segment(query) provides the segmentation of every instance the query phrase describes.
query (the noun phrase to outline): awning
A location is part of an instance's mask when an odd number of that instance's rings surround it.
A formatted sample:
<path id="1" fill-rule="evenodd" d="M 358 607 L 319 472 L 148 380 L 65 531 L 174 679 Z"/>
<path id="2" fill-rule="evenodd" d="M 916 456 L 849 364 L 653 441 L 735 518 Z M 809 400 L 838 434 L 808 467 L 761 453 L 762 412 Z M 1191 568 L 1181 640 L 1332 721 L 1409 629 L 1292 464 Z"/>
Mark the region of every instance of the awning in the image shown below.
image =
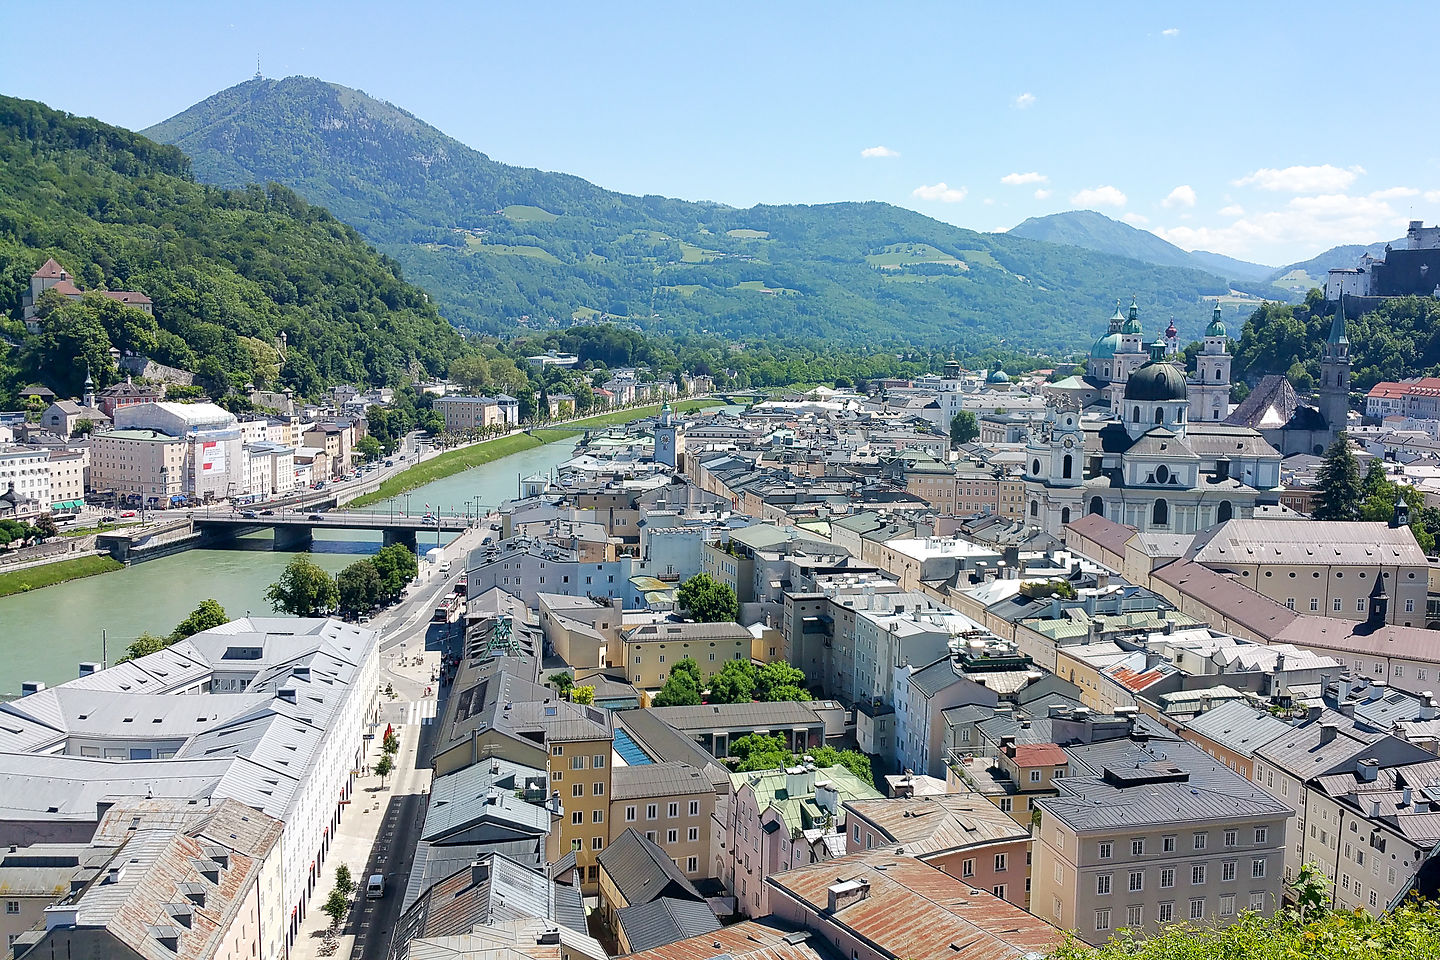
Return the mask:
<path id="1" fill-rule="evenodd" d="M 68 500 L 64 501 L 53 501 L 51 507 L 52 511 L 60 510 L 81 509 L 84 505 L 83 500 Z"/>

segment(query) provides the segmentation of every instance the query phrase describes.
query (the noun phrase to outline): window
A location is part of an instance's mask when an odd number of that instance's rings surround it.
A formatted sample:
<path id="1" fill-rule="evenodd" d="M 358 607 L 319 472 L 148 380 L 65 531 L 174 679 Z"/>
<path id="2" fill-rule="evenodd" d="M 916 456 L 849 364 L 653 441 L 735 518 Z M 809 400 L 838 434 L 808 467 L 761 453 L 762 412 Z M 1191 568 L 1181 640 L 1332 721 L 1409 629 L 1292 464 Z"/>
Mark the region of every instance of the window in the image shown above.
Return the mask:
<path id="1" fill-rule="evenodd" d="M 1257 879 L 1264 878 L 1266 874 L 1266 865 L 1267 861 L 1264 859 L 1256 859 L 1252 861 L 1252 878 Z"/>
<path id="2" fill-rule="evenodd" d="M 1236 861 L 1226 861 L 1222 863 L 1222 881 L 1232 881 L 1236 879 L 1237 865 Z"/>
<path id="3" fill-rule="evenodd" d="M 594 755 L 592 758 L 592 768 L 597 769 L 601 769 L 605 767 L 605 759 L 604 755 Z"/>
<path id="4" fill-rule="evenodd" d="M 1138 892 L 1143 890 L 1143 872 L 1139 871 L 1133 871 L 1129 873 L 1128 882 L 1128 888 L 1130 892 Z"/>
<path id="5" fill-rule="evenodd" d="M 699 801 L 689 801 L 689 815 L 692 817 L 698 816 L 700 812 L 700 805 Z"/>
<path id="6" fill-rule="evenodd" d="M 1161 923 L 1168 923 L 1173 922 L 1174 916 L 1174 902 L 1165 902 L 1157 905 L 1157 921 Z"/>
<path id="7" fill-rule="evenodd" d="M 1365 612 L 1365 598 L 1357 598 L 1356 605 L 1356 612 Z"/>
<path id="8" fill-rule="evenodd" d="M 1258 827 L 1254 829 L 1254 842 L 1257 844 L 1265 844 L 1268 840 L 1268 827 Z"/>
<path id="9" fill-rule="evenodd" d="M 1100 859 L 1110 859 L 1113 854 L 1113 843 L 1109 841 L 1101 841 L 1098 846 L 1098 855 Z"/>
<path id="10" fill-rule="evenodd" d="M 653 820 L 657 818 L 658 814 L 658 804 L 647 804 L 646 809 L 646 816 L 647 820 Z"/>
<path id="11" fill-rule="evenodd" d="M 687 859 L 686 871 L 689 873 L 695 873 L 698 869 L 698 858 L 692 856 Z"/>
<path id="12" fill-rule="evenodd" d="M 1223 917 L 1229 917 L 1234 915 L 1235 911 L 1235 895 L 1231 894 L 1225 894 L 1220 897 L 1219 906 L 1219 914 Z"/>
<path id="13" fill-rule="evenodd" d="M 668 829 L 666 836 L 666 843 L 673 844 L 678 842 L 678 830 L 674 829 Z"/>
<path id="14" fill-rule="evenodd" d="M 1194 850 L 1202 850 L 1206 848 L 1208 836 L 1205 832 L 1201 832 L 1194 835 Z"/>
<path id="15" fill-rule="evenodd" d="M 1311 612 L 1317 612 L 1319 608 L 1319 602 L 1318 598 L 1312 597 L 1310 600 L 1310 608 Z M 1222 903 L 1222 911 L 1223 909 L 1223 901 Z"/>
<path id="16" fill-rule="evenodd" d="M 675 818 L 679 816 L 679 806 L 678 802 L 670 802 L 667 807 L 667 818 Z"/>
<path id="17" fill-rule="evenodd" d="M 975 860 L 972 858 L 968 858 L 962 861 L 962 878 L 969 878 L 974 876 L 975 870 Z"/>
<path id="18" fill-rule="evenodd" d="M 1373 907 L 1377 906 L 1377 891 L 1372 889 L 1369 894 L 1369 905 Z"/>
<path id="19" fill-rule="evenodd" d="M 1112 886 L 1112 876 L 1109 874 L 1101 874 L 1096 877 L 1097 886 L 1096 891 L 1097 895 L 1110 895 Z"/>
<path id="20" fill-rule="evenodd" d="M 1132 839 L 1131 846 L 1132 856 L 1140 856 L 1144 854 L 1144 839 Z"/>
<path id="21" fill-rule="evenodd" d="M 1000 798 L 1000 811 L 1008 813 L 1012 812 L 1013 806 L 1012 799 L 1008 797 Z"/>
<path id="22" fill-rule="evenodd" d="M 583 824 L 583 811 L 572 811 L 572 825 L 579 825 Z"/>
<path id="23" fill-rule="evenodd" d="M 1163 868 L 1160 873 L 1160 887 L 1166 889 L 1175 887 L 1175 870 L 1172 868 Z"/>
<path id="24" fill-rule="evenodd" d="M 1002 853 L 994 855 L 994 868 L 995 872 L 1005 872 L 1008 868 L 1008 854 Z"/>
<path id="25" fill-rule="evenodd" d="M 604 795 L 605 791 L 605 786 L 603 781 L 596 781 L 593 785 L 593 794 L 596 796 Z"/>
<path id="26" fill-rule="evenodd" d="M 1155 500 L 1152 511 L 1152 524 L 1156 526 L 1163 526 L 1168 525 L 1168 504 L 1163 498 Z"/>
<path id="27" fill-rule="evenodd" d="M 599 851 L 603 849 L 604 845 L 604 840 L 603 836 L 594 836 L 591 842 L 592 850 Z"/>
<path id="28" fill-rule="evenodd" d="M 687 840 L 690 842 L 696 842 L 699 838 L 699 829 L 696 827 L 690 827 L 688 830 Z"/>
<path id="29" fill-rule="evenodd" d="M 1098 931 L 1110 930 L 1110 909 L 1100 909 L 1095 911 L 1095 929 Z"/>
<path id="30" fill-rule="evenodd" d="M 1143 922 L 1143 906 L 1139 905 L 1131 905 L 1126 907 L 1126 926 L 1132 928 L 1138 928 Z"/>
<path id="31" fill-rule="evenodd" d="M 580 770 L 585 769 L 585 763 L 586 759 L 583 755 L 571 757 L 571 770 Z"/>
<path id="32" fill-rule="evenodd" d="M 1042 780 L 1042 771 L 1037 769 L 1029 771 L 1029 781 L 1032 783 L 1040 783 Z"/>
<path id="33" fill-rule="evenodd" d="M 1237 845 L 1238 839 L 1238 831 L 1234 830 L 1226 830 L 1224 833 L 1224 845 L 1227 847 L 1233 847 Z"/>
<path id="34" fill-rule="evenodd" d="M 592 823 L 604 823 L 604 809 L 595 809 L 592 813 Z"/>
<path id="35" fill-rule="evenodd" d="M 571 841 L 572 851 L 578 852 L 583 849 L 583 839 L 576 838 Z"/>
<path id="36" fill-rule="evenodd" d="M 1342 612 L 1342 602 L 1341 598 L 1336 597 L 1333 601 L 1333 612 Z"/>
<path id="37" fill-rule="evenodd" d="M 1265 904 L 1265 895 L 1262 893 L 1251 893 L 1249 896 L 1249 909 L 1253 911 L 1259 911 L 1263 909 Z"/>
<path id="38" fill-rule="evenodd" d="M 552 756 L 563 756 L 563 745 L 556 745 L 552 747 Z"/>
<path id="39" fill-rule="evenodd" d="M 1190 900 L 1190 911 L 1189 915 L 1191 920 L 1198 920 L 1203 918 L 1205 913 L 1205 898 L 1196 898 Z"/>
<path id="40" fill-rule="evenodd" d="M 1174 852 L 1176 848 L 1176 836 L 1167 836 L 1162 839 L 1162 848 L 1163 852 L 1170 853 Z"/>
<path id="41" fill-rule="evenodd" d="M 577 783 L 572 786 L 572 796 L 578 798 L 584 795 L 584 783 Z"/>
<path id="42" fill-rule="evenodd" d="M 1191 885 L 1203 885 L 1206 881 L 1206 866 L 1202 864 L 1192 865 L 1192 870 Z"/>
<path id="43" fill-rule="evenodd" d="M 14 915 L 20 913 L 20 905 L 18 901 L 11 900 L 7 900 L 5 910 L 6 914 Z"/>
<path id="44" fill-rule="evenodd" d="M 626 822 L 634 822 L 637 818 L 637 807 L 630 805 L 625 808 L 625 818 Z"/>

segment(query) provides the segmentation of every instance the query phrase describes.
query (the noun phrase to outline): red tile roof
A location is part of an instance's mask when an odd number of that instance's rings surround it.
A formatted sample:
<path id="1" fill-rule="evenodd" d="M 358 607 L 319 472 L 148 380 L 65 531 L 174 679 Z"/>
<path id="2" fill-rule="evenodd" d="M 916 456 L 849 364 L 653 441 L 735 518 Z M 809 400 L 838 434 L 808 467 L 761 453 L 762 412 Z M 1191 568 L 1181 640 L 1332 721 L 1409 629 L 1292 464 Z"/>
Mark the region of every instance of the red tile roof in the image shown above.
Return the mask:
<path id="1" fill-rule="evenodd" d="M 68 279 L 62 279 L 49 288 L 64 296 L 82 296 L 83 292 Z"/>
<path id="2" fill-rule="evenodd" d="M 68 274 L 53 258 L 48 260 L 31 276 L 35 278 L 49 279 L 68 278 Z"/>
<path id="3" fill-rule="evenodd" d="M 755 921 L 751 920 L 730 925 L 713 932 L 675 942 L 665 946 L 628 955 L 627 960 L 709 960 L 723 954 L 738 960 L 813 960 L 833 955 L 828 952 L 821 954 L 810 941 L 819 938 L 791 935 L 787 938 L 788 931 L 765 920 Z"/>
<path id="4" fill-rule="evenodd" d="M 1068 763 L 1068 758 L 1063 749 L 1056 744 L 1050 743 L 1015 745 L 1014 761 L 1018 767 L 1061 766 Z"/>
<path id="5" fill-rule="evenodd" d="M 1109 552 L 1123 556 L 1125 551 L 1125 544 L 1136 534 L 1136 529 L 1116 522 L 1096 514 L 1089 514 L 1067 525 L 1067 529 L 1074 531 L 1082 537 L 1098 544 Z"/>

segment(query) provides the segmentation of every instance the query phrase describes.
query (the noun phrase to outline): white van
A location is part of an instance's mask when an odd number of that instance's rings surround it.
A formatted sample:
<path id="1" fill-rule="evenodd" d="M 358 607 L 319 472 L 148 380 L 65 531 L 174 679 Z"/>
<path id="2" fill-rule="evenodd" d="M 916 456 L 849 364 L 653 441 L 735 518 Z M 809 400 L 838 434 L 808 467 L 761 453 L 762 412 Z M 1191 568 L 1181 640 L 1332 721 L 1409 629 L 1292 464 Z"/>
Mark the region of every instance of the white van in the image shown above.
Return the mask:
<path id="1" fill-rule="evenodd" d="M 378 899 L 384 897 L 384 877 L 380 874 L 370 875 L 366 889 L 366 899 Z"/>
<path id="2" fill-rule="evenodd" d="M 447 559 L 442 562 L 439 568 L 439 571 L 442 576 L 448 575 L 452 566 L 452 561 Z"/>

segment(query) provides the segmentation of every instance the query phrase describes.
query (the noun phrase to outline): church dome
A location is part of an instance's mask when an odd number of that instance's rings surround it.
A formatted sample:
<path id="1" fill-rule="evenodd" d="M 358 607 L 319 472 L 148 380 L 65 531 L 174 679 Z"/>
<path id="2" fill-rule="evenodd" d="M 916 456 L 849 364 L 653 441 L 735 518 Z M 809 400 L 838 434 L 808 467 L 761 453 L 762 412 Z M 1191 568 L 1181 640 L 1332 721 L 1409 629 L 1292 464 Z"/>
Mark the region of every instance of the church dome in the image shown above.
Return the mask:
<path id="1" fill-rule="evenodd" d="M 1011 382 L 1009 377 L 1002 369 L 998 369 L 988 377 L 988 382 L 994 384 L 1007 384 Z"/>
<path id="2" fill-rule="evenodd" d="M 1114 357 L 1120 346 L 1120 333 L 1110 333 L 1097 339 L 1089 352 L 1092 359 L 1109 359 Z"/>
<path id="3" fill-rule="evenodd" d="M 1123 398 L 1128 401 L 1169 401 L 1186 400 L 1188 396 L 1185 376 L 1176 365 L 1164 360 L 1151 360 L 1132 372 L 1126 382 Z"/>
<path id="4" fill-rule="evenodd" d="M 1227 336 L 1227 330 L 1221 318 L 1221 309 L 1217 301 L 1211 320 L 1206 329 L 1206 337 L 1223 337 Z"/>
<path id="5" fill-rule="evenodd" d="M 1175 325 L 1173 318 L 1172 318 L 1165 332 L 1166 339 L 1173 339 L 1178 338 L 1178 330 Z"/>
<path id="6" fill-rule="evenodd" d="M 1138 315 L 1138 302 L 1132 301 L 1127 317 L 1120 331 L 1125 334 L 1138 334 L 1142 333 L 1142 329 Z"/>

